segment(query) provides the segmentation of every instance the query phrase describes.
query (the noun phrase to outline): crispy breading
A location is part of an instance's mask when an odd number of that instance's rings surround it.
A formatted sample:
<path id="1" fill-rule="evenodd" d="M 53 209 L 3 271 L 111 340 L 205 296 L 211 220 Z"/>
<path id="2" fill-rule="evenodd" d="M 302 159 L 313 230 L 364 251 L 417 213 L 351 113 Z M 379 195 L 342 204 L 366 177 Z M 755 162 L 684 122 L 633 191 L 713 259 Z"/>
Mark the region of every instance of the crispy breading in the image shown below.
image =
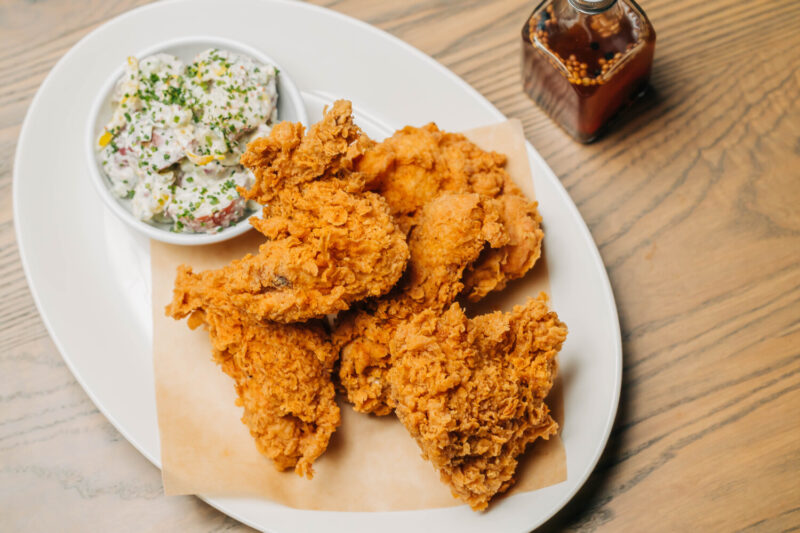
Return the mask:
<path id="1" fill-rule="evenodd" d="M 312 125 L 306 133 L 303 125 L 299 123 L 281 122 L 273 127 L 268 137 L 256 139 L 249 143 L 246 151 L 241 158 L 241 164 L 251 170 L 256 178 L 255 183 L 249 190 L 240 189 L 240 193 L 249 200 L 254 200 L 263 205 L 273 202 L 280 191 L 300 188 L 303 184 L 323 179 L 339 181 L 338 187 L 351 192 L 358 192 L 364 189 L 364 178 L 361 173 L 353 171 L 356 162 L 374 142 L 367 137 L 353 121 L 351 102 L 339 99 L 326 111 L 322 120 Z"/>
<path id="2" fill-rule="evenodd" d="M 347 309 L 352 302 L 384 294 L 399 280 L 404 271 L 409 254 L 405 239 L 396 226 L 381 197 L 373 193 L 349 194 L 328 182 L 312 182 L 305 186 L 302 194 L 291 191 L 282 194 L 283 201 L 265 207 L 266 219 L 252 219 L 253 226 L 269 238 L 255 255 L 250 254 L 220 269 L 194 273 L 190 267 L 183 265 L 179 270 L 175 284 L 175 303 L 221 308 L 231 304 L 257 321 L 267 319 L 283 322 L 297 322 Z"/>
<path id="3" fill-rule="evenodd" d="M 402 275 L 409 255 L 404 233 L 399 230 L 382 196 L 364 190 L 363 176 L 351 168 L 371 142 L 353 125 L 349 102 L 339 102 L 305 134 L 302 125 L 283 123 L 274 127 L 269 138 L 252 142 L 242 160 L 256 175 L 256 183 L 250 191 L 242 191 L 247 197 L 264 203 L 262 217 L 250 219 L 254 227 L 268 238 L 258 251 L 219 269 L 195 273 L 186 264 L 179 267 L 171 302 L 166 313 L 176 319 L 190 316 L 190 326 L 207 325 L 214 348 L 214 358 L 234 380 L 244 412 L 243 422 L 249 427 L 260 451 L 273 459 L 279 469 L 294 467 L 299 474 L 312 477 L 311 463 L 324 452 L 340 418 L 330 371 L 339 355 L 317 317 L 348 308 L 352 302 L 387 293 Z M 310 320 L 304 324 L 285 324 Z"/>
<path id="4" fill-rule="evenodd" d="M 410 259 L 407 273 L 395 289 L 386 296 L 355 309 L 342 317 L 333 334 L 334 345 L 340 350 L 339 380 L 356 410 L 381 415 L 389 414 L 393 408 L 385 375 L 390 363 L 389 342 L 397 326 L 416 312 L 430 308 L 441 311 L 453 301 L 463 288 L 462 277 L 465 268 L 477 259 L 484 247 L 497 248 L 505 245 L 509 240 L 500 221 L 500 213 L 496 201 L 482 198 L 474 193 L 443 193 L 425 205 L 409 238 Z"/>
<path id="5" fill-rule="evenodd" d="M 387 375 L 397 416 L 417 442 L 425 458 L 433 463 L 443 481 L 450 485 L 452 493 L 476 510 L 484 509 L 493 496 L 508 489 L 513 483 L 519 456 L 530 443 L 541 437 L 547 439 L 558 430 L 544 401 L 552 386 L 557 367 L 556 356 L 566 338 L 567 328 L 548 307 L 546 297 L 541 295 L 524 306 L 516 306 L 511 313 L 497 312 L 469 319 L 457 302 L 444 313 L 429 309 L 400 324 L 391 342 L 391 367 Z"/>
<path id="6" fill-rule="evenodd" d="M 268 319 L 288 323 L 317 318 L 349 308 L 353 302 L 387 293 L 401 277 L 409 256 L 405 236 L 398 228 L 383 198 L 375 193 L 362 191 L 363 181 L 358 172 L 352 171 L 353 162 L 370 142 L 352 122 L 349 102 L 339 101 L 304 137 L 301 124 L 282 123 L 274 127 L 269 138 L 253 141 L 241 159 L 257 176 L 251 191 L 244 191 L 245 196 L 265 203 L 262 218 L 253 217 L 250 222 L 269 239 L 260 248 L 258 253 L 233 262 L 224 268 L 195 273 L 187 265 L 180 268 L 176 282 L 175 304 L 220 308 L 233 305 L 256 321 Z"/>
<path id="7" fill-rule="evenodd" d="M 490 292 L 502 290 L 511 280 L 520 278 L 531 269 L 541 254 L 541 246 L 544 234 L 540 226 L 541 218 L 535 202 L 529 202 L 513 184 L 507 184 L 504 190 L 511 192 L 498 195 L 497 200 L 500 204 L 501 219 L 504 227 L 509 236 L 508 245 L 495 249 L 487 248 L 476 262 L 469 266 L 464 275 L 464 294 L 472 301 L 478 301 Z"/>
<path id="8" fill-rule="evenodd" d="M 444 191 L 461 192 L 473 192 L 502 201 L 503 218 L 510 240 L 504 247 L 487 251 L 469 270 L 465 279 L 465 294 L 473 301 L 477 301 L 491 291 L 503 289 L 508 281 L 522 277 L 533 265 L 540 255 L 543 234 L 536 202 L 529 201 L 515 185 L 504 168 L 507 158 L 501 154 L 482 150 L 463 135 L 444 132 L 432 123 L 420 128 L 407 126 L 376 146 L 371 147 L 355 167 L 363 174 L 369 187 L 383 195 L 402 229 L 407 232 L 416 225 L 423 206 Z"/>
<path id="9" fill-rule="evenodd" d="M 508 313 L 493 313 L 468 320 L 455 298 L 479 299 L 529 271 L 540 255 L 542 233 L 536 204 L 527 200 L 504 170 L 505 156 L 480 149 L 461 135 L 440 132 L 435 125 L 405 129 L 376 145 L 354 125 L 349 102 L 338 101 L 307 133 L 300 124 L 276 124 L 268 138 L 252 141 L 241 161 L 256 175 L 256 184 L 242 195 L 263 204 L 262 217 L 250 219 L 254 227 L 268 238 L 258 251 L 219 269 L 195 273 L 186 264 L 179 267 L 172 301 L 166 312 L 177 319 L 189 316 L 189 327 L 207 326 L 214 349 L 214 358 L 235 381 L 244 418 L 261 452 L 272 458 L 278 469 L 294 467 L 298 474 L 312 477 L 312 462 L 322 454 L 341 419 L 330 376 L 338 358 L 339 381 L 356 410 L 384 415 L 394 411 L 455 494 L 476 509 L 485 508 L 492 497 L 512 485 L 518 457 L 537 437 L 547 438 L 558 430 L 544 402 L 556 371 L 555 357 L 566 337 L 566 329 L 542 296 Z M 318 317 L 344 310 L 330 337 Z"/>
<path id="10" fill-rule="evenodd" d="M 322 324 L 314 321 L 305 324 L 289 325 L 271 322 L 255 323 L 231 308 L 223 312 L 213 309 L 182 307 L 171 309 L 171 315 L 177 319 L 189 316 L 188 325 L 193 329 L 203 325 L 207 328 L 213 348 L 213 356 L 224 372 L 234 379 L 238 396 L 237 403 L 245 409 L 242 421 L 249 429 L 259 451 L 271 459 L 278 470 L 293 468 L 299 476 L 313 477 L 312 463 L 326 450 L 331 436 L 340 423 L 340 412 L 335 400 L 335 389 L 330 377 L 337 355 Z"/>

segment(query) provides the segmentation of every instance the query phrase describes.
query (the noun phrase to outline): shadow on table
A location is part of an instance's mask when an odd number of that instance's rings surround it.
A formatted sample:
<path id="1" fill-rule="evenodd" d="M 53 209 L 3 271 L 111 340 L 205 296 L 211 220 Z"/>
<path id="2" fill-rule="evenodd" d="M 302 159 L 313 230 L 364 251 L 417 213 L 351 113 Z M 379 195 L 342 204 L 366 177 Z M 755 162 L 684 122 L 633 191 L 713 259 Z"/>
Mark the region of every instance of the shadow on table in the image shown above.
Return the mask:
<path id="1" fill-rule="evenodd" d="M 620 143 L 627 137 L 634 136 L 654 120 L 654 113 L 663 106 L 666 100 L 664 93 L 655 86 L 650 84 L 643 95 L 611 120 L 607 127 L 592 144 L 598 145 L 609 141 L 613 144 Z"/>
<path id="2" fill-rule="evenodd" d="M 618 426 L 624 423 L 628 415 L 627 410 L 629 393 L 625 383 L 627 379 L 623 371 L 623 380 L 619 405 L 613 428 L 607 445 L 595 469 L 578 493 L 554 516 L 537 529 L 535 533 L 553 533 L 569 530 L 593 530 L 597 527 L 614 519 L 613 511 L 603 507 L 615 497 L 609 493 L 609 474 L 616 465 L 623 460 L 624 441 L 625 435 L 618 431 Z"/>

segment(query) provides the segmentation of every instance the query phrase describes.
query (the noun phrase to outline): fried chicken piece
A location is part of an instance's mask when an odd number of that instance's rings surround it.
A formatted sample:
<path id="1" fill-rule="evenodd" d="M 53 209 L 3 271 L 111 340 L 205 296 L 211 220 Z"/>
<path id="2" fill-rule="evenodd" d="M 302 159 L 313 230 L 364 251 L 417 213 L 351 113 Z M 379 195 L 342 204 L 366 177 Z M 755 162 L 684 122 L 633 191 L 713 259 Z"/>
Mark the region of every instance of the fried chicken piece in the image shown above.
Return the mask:
<path id="1" fill-rule="evenodd" d="M 272 128 L 269 137 L 256 139 L 248 144 L 247 150 L 242 156 L 240 162 L 254 173 L 256 183 L 248 190 L 240 189 L 240 193 L 249 200 L 254 200 L 263 205 L 273 202 L 280 191 L 291 189 L 297 190 L 304 184 L 322 179 L 332 179 L 338 181 L 338 187 L 349 192 L 361 192 L 364 188 L 364 175 L 360 172 L 354 172 L 355 163 L 375 143 L 365 135 L 353 121 L 351 102 L 339 99 L 326 111 L 322 120 L 310 127 L 307 134 L 303 125 L 299 123 L 281 122 Z"/>
<path id="2" fill-rule="evenodd" d="M 465 268 L 477 259 L 484 247 L 497 248 L 505 245 L 509 240 L 500 223 L 500 213 L 496 201 L 483 198 L 473 193 L 444 193 L 425 205 L 409 238 L 410 259 L 407 273 L 399 285 L 385 297 L 364 305 L 343 316 L 333 333 L 334 346 L 340 351 L 339 379 L 356 411 L 385 415 L 390 413 L 394 405 L 388 393 L 388 383 L 385 376 L 390 363 L 389 343 L 397 326 L 415 313 L 430 308 L 440 311 L 453 302 L 464 286 L 461 280 Z"/>
<path id="3" fill-rule="evenodd" d="M 464 293 L 470 301 L 478 301 L 490 292 L 503 290 L 509 281 L 520 278 L 531 269 L 541 254 L 541 246 L 544 235 L 540 225 L 542 220 L 535 202 L 529 202 L 513 184 L 507 184 L 505 190 L 519 192 L 515 193 L 502 194 L 497 198 L 501 205 L 501 220 L 509 236 L 509 243 L 500 249 L 485 249 L 480 258 L 467 269 L 464 276 Z"/>
<path id="4" fill-rule="evenodd" d="M 253 141 L 241 159 L 257 176 L 251 191 L 242 191 L 246 197 L 264 203 L 263 218 L 251 218 L 252 225 L 268 238 L 259 251 L 220 269 L 194 273 L 190 267 L 182 265 L 177 277 L 174 304 L 195 307 L 221 308 L 231 304 L 257 321 L 267 319 L 287 323 L 302 321 L 347 309 L 353 302 L 387 293 L 397 282 L 403 273 L 409 254 L 404 234 L 398 228 L 383 198 L 376 193 L 363 191 L 363 178 L 351 167 L 370 142 L 352 122 L 349 102 L 340 101 L 303 137 L 303 125 L 287 123 L 276 124 L 269 138 Z"/>
<path id="5" fill-rule="evenodd" d="M 195 273 L 186 264 L 180 267 L 175 283 L 174 304 L 195 307 L 223 308 L 230 304 L 247 314 L 255 321 L 267 319 L 283 322 L 297 322 L 347 309 L 352 302 L 386 293 L 400 278 L 405 268 L 409 253 L 405 238 L 396 226 L 381 197 L 373 193 L 350 194 L 327 182 L 313 182 L 306 185 L 302 194 L 288 191 L 283 193 L 284 200 L 265 207 L 266 218 L 250 220 L 254 227 L 269 238 L 255 255 L 248 255 L 222 268 Z"/>
<path id="6" fill-rule="evenodd" d="M 541 219 L 535 202 L 530 202 L 515 185 L 504 168 L 506 157 L 500 153 L 483 151 L 463 135 L 443 132 L 433 122 L 421 128 L 407 126 L 376 146 L 369 149 L 356 165 L 369 187 L 383 195 L 402 230 L 407 232 L 417 224 L 422 207 L 443 191 L 472 192 L 500 200 L 502 204 L 503 220 L 511 239 L 503 248 L 489 250 L 469 269 L 465 278 L 465 293 L 471 301 L 477 301 L 491 291 L 503 289 L 508 281 L 521 277 L 530 270 L 540 255 L 543 233 L 540 227 Z"/>
<path id="7" fill-rule="evenodd" d="M 530 442 L 555 434 L 558 427 L 544 401 L 552 386 L 557 367 L 556 356 L 566 338 L 567 328 L 549 308 L 544 294 L 522 306 L 516 306 L 511 313 L 496 312 L 468 320 L 457 302 L 442 314 L 429 308 L 400 326 L 391 342 L 391 368 L 388 372 L 391 396 L 396 403 L 395 413 L 421 448 L 423 457 L 432 462 L 455 497 L 463 500 L 475 510 L 485 509 L 493 496 L 508 489 L 513 483 L 519 456 Z"/>
<path id="8" fill-rule="evenodd" d="M 335 400 L 335 389 L 330 377 L 337 355 L 323 326 L 318 322 L 296 325 L 288 325 L 271 322 L 255 323 L 233 309 L 223 311 L 183 306 L 170 309 L 168 314 L 177 319 L 189 316 L 188 324 L 193 330 L 203 324 L 207 329 L 213 346 L 213 356 L 224 372 L 234 379 L 238 396 L 237 405 L 244 407 L 243 422 L 249 429 L 259 451 L 273 461 L 276 468 L 281 471 L 293 467 L 298 475 L 313 478 L 312 463 L 326 450 L 331 436 L 340 423 L 340 412 Z"/>

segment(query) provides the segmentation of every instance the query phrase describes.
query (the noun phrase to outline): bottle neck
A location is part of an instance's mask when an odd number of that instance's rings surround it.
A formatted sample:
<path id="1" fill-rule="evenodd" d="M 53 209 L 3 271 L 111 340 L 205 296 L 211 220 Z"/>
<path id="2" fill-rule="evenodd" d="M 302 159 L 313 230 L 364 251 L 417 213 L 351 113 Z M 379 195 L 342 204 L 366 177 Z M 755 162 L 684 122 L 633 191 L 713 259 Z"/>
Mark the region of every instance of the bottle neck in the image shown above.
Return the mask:
<path id="1" fill-rule="evenodd" d="M 621 22 L 624 17 L 623 2 L 616 0 L 552 0 L 553 12 L 556 21 L 554 30 L 557 26 L 559 32 L 567 32 L 572 28 L 576 26 L 583 28 L 590 40 L 594 40 L 598 37 L 607 38 L 618 32 Z M 579 2 L 591 2 L 597 4 L 602 3 L 605 8 L 601 11 L 594 11 L 590 13 L 575 8 L 575 4 Z"/>
<path id="2" fill-rule="evenodd" d="M 569 4 L 576 10 L 582 13 L 592 15 L 598 14 L 604 12 L 616 4 L 617 0 L 568 0 Z"/>

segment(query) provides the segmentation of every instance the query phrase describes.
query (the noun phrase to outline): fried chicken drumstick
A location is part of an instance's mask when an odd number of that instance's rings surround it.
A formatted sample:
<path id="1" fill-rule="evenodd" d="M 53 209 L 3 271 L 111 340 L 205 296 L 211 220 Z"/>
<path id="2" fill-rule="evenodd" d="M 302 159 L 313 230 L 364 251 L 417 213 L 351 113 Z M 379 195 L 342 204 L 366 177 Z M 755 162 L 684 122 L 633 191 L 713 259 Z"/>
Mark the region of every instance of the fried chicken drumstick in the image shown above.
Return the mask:
<path id="1" fill-rule="evenodd" d="M 550 415 L 544 400 L 552 387 L 557 367 L 555 358 L 567 335 L 567 328 L 547 306 L 546 297 L 542 295 L 523 306 L 516 306 L 511 313 L 497 312 L 468 319 L 457 303 L 441 314 L 429 309 L 400 325 L 391 343 L 392 364 L 387 376 L 397 416 L 417 442 L 425 458 L 433 463 L 443 481 L 449 485 L 454 496 L 463 500 L 476 510 L 484 509 L 493 496 L 508 489 L 513 483 L 519 456 L 528 444 L 541 437 L 546 439 L 557 432 L 557 425 Z"/>

